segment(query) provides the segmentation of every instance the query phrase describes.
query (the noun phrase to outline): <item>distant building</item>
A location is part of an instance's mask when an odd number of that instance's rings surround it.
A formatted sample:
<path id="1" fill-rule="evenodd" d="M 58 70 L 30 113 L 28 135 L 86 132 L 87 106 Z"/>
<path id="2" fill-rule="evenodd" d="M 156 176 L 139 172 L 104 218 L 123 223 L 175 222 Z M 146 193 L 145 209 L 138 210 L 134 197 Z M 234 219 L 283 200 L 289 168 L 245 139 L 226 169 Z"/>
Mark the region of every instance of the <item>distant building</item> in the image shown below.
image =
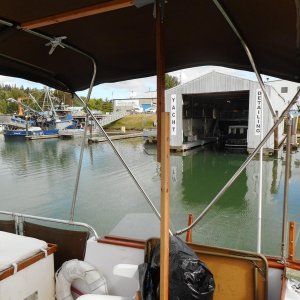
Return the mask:
<path id="1" fill-rule="evenodd" d="M 154 92 L 147 92 L 133 96 L 134 97 L 123 99 L 113 99 L 113 108 L 115 112 L 120 111 L 131 111 L 142 112 L 154 106 L 156 106 L 157 102 L 157 95 L 156 91 Z"/>

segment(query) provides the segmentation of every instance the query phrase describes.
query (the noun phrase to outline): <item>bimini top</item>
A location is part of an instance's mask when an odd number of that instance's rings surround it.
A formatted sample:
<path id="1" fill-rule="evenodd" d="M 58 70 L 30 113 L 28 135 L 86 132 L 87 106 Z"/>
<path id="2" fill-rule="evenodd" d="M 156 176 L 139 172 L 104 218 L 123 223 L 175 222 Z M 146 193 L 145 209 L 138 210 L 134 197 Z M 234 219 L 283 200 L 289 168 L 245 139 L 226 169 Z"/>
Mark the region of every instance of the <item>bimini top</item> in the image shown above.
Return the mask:
<path id="1" fill-rule="evenodd" d="M 87 88 L 91 80 L 93 68 L 90 58 L 64 46 L 69 45 L 91 56 L 97 65 L 97 72 L 95 84 L 118 81 L 148 76 L 156 74 L 155 25 L 153 0 L 115 0 L 111 1 L 97 0 L 62 0 L 58 1 L 48 0 L 15 0 L 0 2 L 0 73 L 4 75 L 15 76 L 39 82 L 62 90 L 75 91 Z M 166 72 L 188 67 L 206 65 L 217 65 L 246 70 L 253 70 L 240 41 L 216 6 L 216 0 L 168 0 L 164 8 L 165 40 L 165 52 Z M 293 81 L 300 81 L 299 49 L 300 45 L 300 0 L 245 0 L 241 1 L 231 0 L 220 0 L 221 4 L 233 22 L 251 51 L 260 73 Z"/>

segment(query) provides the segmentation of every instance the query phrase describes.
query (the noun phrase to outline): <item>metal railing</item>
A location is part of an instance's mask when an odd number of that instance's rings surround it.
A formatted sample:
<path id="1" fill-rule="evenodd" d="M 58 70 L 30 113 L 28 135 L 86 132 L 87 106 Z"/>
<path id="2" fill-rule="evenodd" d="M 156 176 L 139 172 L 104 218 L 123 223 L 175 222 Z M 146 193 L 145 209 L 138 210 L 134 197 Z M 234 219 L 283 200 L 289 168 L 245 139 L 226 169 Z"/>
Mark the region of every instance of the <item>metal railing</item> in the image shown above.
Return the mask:
<path id="1" fill-rule="evenodd" d="M 103 126 L 104 126 L 116 121 L 130 114 L 127 112 L 115 112 L 117 113 L 112 113 L 106 116 L 98 122 L 102 125 Z"/>
<path id="2" fill-rule="evenodd" d="M 83 227 L 89 231 L 97 240 L 99 237 L 96 231 L 93 227 L 88 224 L 81 222 L 77 222 L 66 220 L 52 218 L 37 216 L 31 215 L 12 212 L 2 211 L 0 211 L 0 216 L 1 214 L 3 215 L 10 216 L 14 219 L 15 223 L 16 233 L 20 234 L 20 228 L 23 223 L 24 219 L 29 219 L 41 221 L 50 222 L 60 224 L 66 224 L 64 225 Z"/>

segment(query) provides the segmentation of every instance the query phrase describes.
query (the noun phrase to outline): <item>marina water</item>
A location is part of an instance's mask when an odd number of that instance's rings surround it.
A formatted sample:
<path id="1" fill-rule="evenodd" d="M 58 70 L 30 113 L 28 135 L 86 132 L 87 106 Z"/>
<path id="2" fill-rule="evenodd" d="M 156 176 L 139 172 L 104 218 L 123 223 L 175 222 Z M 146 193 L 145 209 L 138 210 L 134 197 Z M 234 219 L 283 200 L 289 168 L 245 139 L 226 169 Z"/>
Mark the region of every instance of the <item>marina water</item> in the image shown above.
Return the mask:
<path id="1" fill-rule="evenodd" d="M 21 142 L 5 142 L 1 135 L 0 144 L 0 183 L 1 189 L 0 210 L 17 212 L 54 218 L 69 219 L 80 153 L 81 140 L 48 140 Z M 128 236 L 139 237 L 156 235 L 159 223 L 143 196 L 108 143 L 85 145 L 81 174 L 75 209 L 75 221 L 87 222 L 96 229 L 99 235 L 116 233 L 116 226 Z M 224 152 L 208 147 L 187 152 L 183 155 L 171 154 L 171 192 L 171 219 L 172 231 L 176 231 L 186 226 L 189 212 L 197 217 L 226 183 L 246 158 L 245 154 Z M 193 241 L 205 244 L 245 250 L 256 251 L 257 235 L 257 226 L 259 161 L 255 160 L 251 163 L 219 201 L 193 230 Z M 271 255 L 280 255 L 285 152 L 278 159 L 264 158 L 263 166 L 262 252 Z M 116 141 L 115 145 L 150 198 L 158 209 L 160 200 L 160 169 L 156 159 L 156 151 L 154 146 L 144 146 L 142 138 Z M 297 152 L 292 154 L 289 197 L 289 220 L 294 220 L 300 224 L 300 154 Z M 300 225 L 296 226 L 296 257 L 300 259 L 299 231 Z"/>

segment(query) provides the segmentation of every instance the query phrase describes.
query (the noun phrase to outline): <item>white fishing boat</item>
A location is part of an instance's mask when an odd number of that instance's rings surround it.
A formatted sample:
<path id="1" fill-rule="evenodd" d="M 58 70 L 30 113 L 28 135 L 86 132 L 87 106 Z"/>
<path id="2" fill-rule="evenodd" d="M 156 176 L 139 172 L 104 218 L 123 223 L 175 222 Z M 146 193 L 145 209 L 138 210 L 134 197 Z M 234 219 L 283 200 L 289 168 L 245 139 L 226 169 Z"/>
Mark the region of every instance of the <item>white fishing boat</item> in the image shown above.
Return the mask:
<path id="1" fill-rule="evenodd" d="M 0 5 L 0 75 L 9 75 L 40 82 L 54 88 L 73 93 L 85 104 L 75 92 L 89 87 L 87 101 L 95 84 L 138 78 L 157 74 L 158 156 L 161 173 L 161 208 L 157 209 L 99 123 L 87 106 L 86 110 L 94 122 L 103 133 L 146 200 L 160 221 L 160 233 L 158 239 L 140 240 L 112 235 L 100 237 L 90 225 L 74 221 L 74 216 L 84 143 L 81 152 L 69 221 L 4 211 L 0 215 L 8 218 L 0 222 L 0 300 L 67 299 L 126 299 L 228 299 L 235 300 L 254 299 L 258 300 L 299 299 L 299 277 L 300 263 L 294 258 L 294 224 L 290 225 L 290 243 L 287 242 L 287 216 L 291 117 L 288 113 L 300 94 L 299 90 L 281 115 L 277 117 L 274 111 L 259 72 L 293 81 L 300 82 L 299 54 L 300 48 L 299 2 L 292 0 L 241 1 L 219 0 L 205 1 L 125 0 L 53 1 L 45 0 L 37 6 L 34 0 L 2 1 Z M 255 71 L 264 99 L 274 118 L 274 126 L 262 137 L 258 146 L 204 210 L 195 219 L 187 228 L 171 231 L 169 224 L 169 193 L 170 187 L 169 152 L 170 118 L 164 97 L 164 73 L 187 67 L 209 64 Z M 258 215 L 257 253 L 190 243 L 192 228 L 197 225 L 241 173 L 284 119 L 287 120 L 287 146 L 281 255 L 277 257 L 268 257 L 261 253 L 261 214 Z M 142 217 L 136 225 L 129 217 L 130 229 L 124 229 L 125 234 L 135 228 L 147 228 L 151 227 Z M 176 238 L 187 232 L 187 245 L 179 241 L 175 259 L 173 249 Z M 210 271 L 197 260 L 195 253 L 206 264 Z M 144 262 L 148 263 L 146 280 L 142 280 L 146 266 Z M 161 245 L 159 259 L 156 245 L 159 240 Z M 169 261 L 169 247 L 173 250 Z M 61 229 L 61 224 L 70 227 Z"/>

